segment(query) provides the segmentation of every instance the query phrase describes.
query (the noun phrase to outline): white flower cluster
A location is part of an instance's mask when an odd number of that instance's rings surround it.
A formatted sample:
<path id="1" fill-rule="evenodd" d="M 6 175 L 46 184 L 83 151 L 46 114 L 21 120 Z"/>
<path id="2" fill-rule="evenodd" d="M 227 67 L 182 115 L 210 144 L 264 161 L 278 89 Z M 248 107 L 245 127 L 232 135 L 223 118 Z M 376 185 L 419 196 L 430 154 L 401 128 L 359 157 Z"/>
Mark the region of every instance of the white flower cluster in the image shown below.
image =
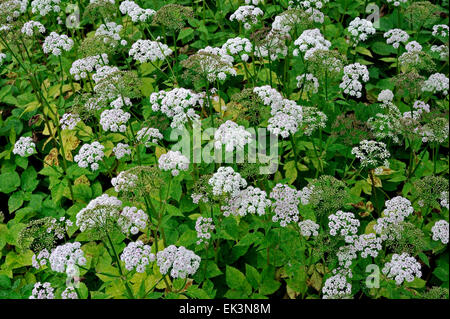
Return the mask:
<path id="1" fill-rule="evenodd" d="M 215 55 L 217 59 L 207 55 L 204 56 L 201 64 L 204 71 L 207 75 L 207 79 L 209 82 L 213 82 L 217 80 L 225 80 L 228 74 L 232 76 L 236 76 L 237 72 L 233 66 L 234 58 L 228 54 L 227 50 L 223 48 L 213 47 L 208 46 L 204 48 L 199 50 L 198 53 L 205 53 Z"/>
<path id="2" fill-rule="evenodd" d="M 26 12 L 28 4 L 28 0 L 7 0 L 0 2 L 0 12 L 4 15 L 6 16 L 6 20 L 7 22 L 11 22 L 25 12 Z M 0 26 L 0 31 L 1 29 L 1 24 Z"/>
<path id="3" fill-rule="evenodd" d="M 435 93 L 438 92 L 442 92 L 442 94 L 446 96 L 448 94 L 449 88 L 449 78 L 444 75 L 446 74 L 438 73 L 433 73 L 424 83 L 422 89 L 422 91 L 427 92 L 431 92 Z"/>
<path id="4" fill-rule="evenodd" d="M 210 202 L 206 194 L 198 193 L 192 193 L 191 196 L 192 200 L 194 204 L 199 204 L 200 201 L 204 203 Z"/>
<path id="5" fill-rule="evenodd" d="M 67 229 L 73 225 L 72 221 L 71 221 L 63 216 L 58 219 L 54 218 L 51 219 L 49 224 L 47 225 L 46 232 L 49 233 L 53 232 L 56 238 L 62 240 L 66 234 Z"/>
<path id="6" fill-rule="evenodd" d="M 264 15 L 264 12 L 259 8 L 252 5 L 244 5 L 246 6 L 241 6 L 229 17 L 230 21 L 234 21 L 235 20 L 241 23 L 244 23 L 244 28 L 248 30 L 251 29 L 252 25 L 254 25 L 258 23 L 258 17 Z"/>
<path id="7" fill-rule="evenodd" d="M 280 227 L 286 227 L 289 223 L 294 222 L 298 222 L 299 218 L 299 213 L 298 206 L 300 202 L 300 192 L 292 188 L 288 185 L 278 183 L 272 190 L 269 197 L 276 201 L 272 203 L 272 207 L 275 214 L 272 218 L 273 222 L 280 222 Z"/>
<path id="8" fill-rule="evenodd" d="M 24 24 L 21 30 L 22 34 L 24 34 L 30 37 L 34 35 L 35 34 L 40 33 L 42 34 L 46 32 L 46 30 L 45 28 L 40 22 L 31 20 Z"/>
<path id="9" fill-rule="evenodd" d="M 197 238 L 199 238 L 197 242 L 197 245 L 199 245 L 206 240 L 209 240 L 211 237 L 211 233 L 215 228 L 212 218 L 206 218 L 201 216 L 197 218 L 195 226 L 195 229 L 197 233 Z"/>
<path id="10" fill-rule="evenodd" d="M 296 77 L 297 83 L 297 87 L 300 88 L 304 87 L 303 88 L 306 92 L 317 93 L 318 91 L 319 86 L 319 82 L 317 78 L 312 74 L 310 73 L 305 73 L 307 74 L 303 74 Z"/>
<path id="11" fill-rule="evenodd" d="M 80 168 L 86 168 L 90 167 L 94 171 L 99 170 L 99 162 L 103 159 L 104 155 L 104 146 L 97 141 L 95 141 L 90 144 L 84 144 L 79 151 L 79 153 L 73 158 Z"/>
<path id="12" fill-rule="evenodd" d="M 120 159 L 127 155 L 131 155 L 132 151 L 130 146 L 128 144 L 124 143 L 118 143 L 113 149 L 114 154 L 118 160 L 119 159 Z"/>
<path id="13" fill-rule="evenodd" d="M 135 60 L 141 62 L 139 63 L 144 63 L 149 61 L 154 62 L 158 60 L 164 60 L 168 56 L 170 56 L 173 52 L 167 45 L 157 41 L 143 40 L 139 40 L 134 43 L 129 51 L 129 55 Z"/>
<path id="14" fill-rule="evenodd" d="M 111 183 L 113 186 L 116 192 L 127 191 L 128 191 L 135 187 L 138 180 L 137 176 L 126 171 L 122 171 L 115 177 L 111 179 Z"/>
<path id="15" fill-rule="evenodd" d="M 373 26 L 372 22 L 368 20 L 364 19 L 359 19 L 361 18 L 357 17 L 355 19 L 351 21 L 349 25 L 348 30 L 351 35 L 354 42 L 354 46 L 356 47 L 359 42 L 363 42 L 367 40 L 368 36 L 376 33 L 376 29 Z"/>
<path id="16" fill-rule="evenodd" d="M 415 260 L 415 258 L 410 256 L 406 253 L 402 253 L 401 255 L 397 254 L 393 254 L 391 261 L 386 263 L 382 271 L 388 278 L 395 279 L 397 285 L 401 285 L 404 281 L 411 282 L 414 280 L 414 276 L 419 278 L 422 276 L 421 267 L 420 263 Z"/>
<path id="17" fill-rule="evenodd" d="M 440 197 L 441 201 L 440 203 L 442 207 L 445 207 L 448 211 L 449 207 L 449 193 L 448 191 L 444 191 L 442 192 Z"/>
<path id="18" fill-rule="evenodd" d="M 133 22 L 144 22 L 148 20 L 156 13 L 156 11 L 152 9 L 143 9 L 133 1 L 122 1 L 119 7 L 119 11 L 120 10 L 122 14 L 127 15 L 130 17 Z"/>
<path id="19" fill-rule="evenodd" d="M 61 298 L 64 299 L 78 299 L 78 296 L 74 287 L 68 286 L 61 294 Z"/>
<path id="20" fill-rule="evenodd" d="M 338 274 L 328 278 L 325 283 L 322 289 L 323 299 L 341 299 L 349 297 L 351 294 L 352 285 L 348 281 L 347 283 L 347 278 L 343 275 L 338 273 Z"/>
<path id="21" fill-rule="evenodd" d="M 48 14 L 52 12 L 58 13 L 62 10 L 61 9 L 59 5 L 61 1 L 59 0 L 33 0 L 31 3 L 32 13 L 38 13 L 42 16 L 46 16 Z"/>
<path id="22" fill-rule="evenodd" d="M 6 54 L 0 52 L 0 65 L 2 65 L 4 59 L 5 61 L 6 58 Z"/>
<path id="23" fill-rule="evenodd" d="M 90 201 L 88 205 L 77 213 L 76 218 L 76 224 L 80 229 L 81 233 L 86 230 L 102 227 L 110 218 L 115 218 L 119 216 L 121 205 L 122 207 L 122 202 L 114 196 L 110 196 L 106 194 L 104 194 Z"/>
<path id="24" fill-rule="evenodd" d="M 242 149 L 247 144 L 251 143 L 252 139 L 252 134 L 246 130 L 244 126 L 241 126 L 234 122 L 229 120 L 219 126 L 214 135 L 214 144 L 216 149 L 221 149 L 224 144 L 226 152 L 232 152 L 236 149 Z"/>
<path id="25" fill-rule="evenodd" d="M 384 38 L 388 39 L 386 40 L 387 44 L 392 44 L 393 47 L 397 49 L 400 45 L 400 43 L 405 43 L 409 40 L 409 35 L 404 31 L 400 29 L 392 29 L 384 33 Z"/>
<path id="26" fill-rule="evenodd" d="M 409 0 L 387 0 L 388 3 L 392 3 L 393 5 L 397 7 L 401 5 L 403 3 L 405 3 Z"/>
<path id="27" fill-rule="evenodd" d="M 149 127 L 144 127 L 138 131 L 136 136 L 136 140 L 143 143 L 146 147 L 150 147 L 152 144 L 157 144 L 159 139 L 160 141 L 163 137 L 163 136 L 158 129 Z"/>
<path id="28" fill-rule="evenodd" d="M 318 224 L 311 220 L 307 219 L 298 223 L 298 227 L 299 225 L 301 235 L 307 237 L 314 236 L 318 236 L 318 231 L 320 226 Z"/>
<path id="29" fill-rule="evenodd" d="M 324 21 L 324 14 L 320 11 L 323 7 L 324 4 L 328 2 L 328 0 L 306 0 L 308 1 L 300 0 L 289 0 L 289 8 L 295 8 L 304 9 L 306 13 L 310 15 L 310 19 L 315 22 L 318 23 L 323 23 Z"/>
<path id="30" fill-rule="evenodd" d="M 257 6 L 260 2 L 260 1 L 262 2 L 263 0 L 245 0 L 245 4 L 250 5 L 252 5 Z"/>
<path id="31" fill-rule="evenodd" d="M 363 86 L 360 79 L 364 82 L 369 82 L 369 72 L 366 66 L 359 63 L 354 63 L 344 67 L 344 74 L 341 82 L 339 86 L 343 90 L 345 94 L 349 94 L 350 96 L 354 96 L 361 99 Z"/>
<path id="32" fill-rule="evenodd" d="M 303 132 L 306 136 L 311 136 L 314 131 L 319 128 L 320 128 L 324 129 L 326 126 L 327 118 L 326 114 L 320 111 L 315 107 L 304 107 L 303 110 L 302 126 Z"/>
<path id="33" fill-rule="evenodd" d="M 86 265 L 86 259 L 84 253 L 81 249 L 81 245 L 78 241 L 73 243 L 67 243 L 63 245 L 58 246 L 54 249 L 50 255 L 49 260 L 50 265 L 52 270 L 60 273 L 64 273 L 68 267 L 73 267 L 78 265 L 82 266 Z"/>
<path id="34" fill-rule="evenodd" d="M 179 176 L 180 171 L 184 171 L 188 170 L 190 162 L 186 156 L 182 155 L 180 151 L 170 151 L 161 155 L 158 160 L 159 168 L 164 171 L 171 171 L 172 176 Z"/>
<path id="35" fill-rule="evenodd" d="M 152 110 L 156 112 L 160 111 L 168 117 L 172 119 L 171 126 L 173 128 L 182 128 L 185 123 L 189 120 L 195 121 L 199 119 L 199 115 L 195 114 L 194 107 L 203 105 L 204 99 L 204 94 L 199 94 L 187 89 L 181 88 L 176 88 L 170 91 L 163 91 L 155 92 L 150 95 L 150 102 L 152 106 Z"/>
<path id="36" fill-rule="evenodd" d="M 49 282 L 46 282 L 42 284 L 41 282 L 36 282 L 32 291 L 32 295 L 28 298 L 31 299 L 55 299 L 54 290 L 54 289 Z"/>
<path id="37" fill-rule="evenodd" d="M 310 196 L 312 195 L 315 188 L 315 187 L 316 186 L 312 185 L 308 187 L 306 185 L 301 191 L 300 189 L 299 194 L 302 206 L 303 205 L 308 205 L 309 203 Z"/>
<path id="38" fill-rule="evenodd" d="M 388 89 L 385 89 L 380 92 L 378 96 L 378 101 L 382 102 L 383 104 L 387 106 L 392 103 L 393 99 L 394 99 L 394 95 L 392 91 Z"/>
<path id="39" fill-rule="evenodd" d="M 118 24 L 114 22 L 107 22 L 105 26 L 105 24 L 101 24 L 97 30 L 96 29 L 95 35 L 103 39 L 104 44 L 108 44 L 112 47 L 116 47 L 119 41 L 120 41 L 121 45 L 126 45 L 126 41 L 124 40 L 121 41 L 120 31 L 121 32 L 123 28 L 123 26 Z"/>
<path id="40" fill-rule="evenodd" d="M 364 167 L 373 168 L 382 165 L 389 168 L 389 163 L 387 160 L 390 156 L 385 143 L 371 140 L 364 140 L 360 142 L 359 146 L 353 148 L 351 153 L 357 158 L 361 161 L 361 166 Z"/>
<path id="41" fill-rule="evenodd" d="M 231 215 L 238 216 L 245 216 L 249 213 L 250 214 L 257 214 L 260 216 L 264 215 L 266 211 L 266 207 L 270 206 L 271 202 L 267 197 L 267 193 L 261 189 L 250 186 L 249 187 L 239 192 L 234 196 L 230 197 L 227 202 L 227 205 L 222 206 L 223 213 L 226 218 Z"/>
<path id="42" fill-rule="evenodd" d="M 438 220 L 433 226 L 431 230 L 433 234 L 432 237 L 433 240 L 442 242 L 442 244 L 448 244 L 449 240 L 449 224 L 447 221 L 443 220 Z"/>
<path id="43" fill-rule="evenodd" d="M 403 113 L 403 118 L 406 119 L 408 118 L 419 119 L 424 112 L 427 113 L 431 112 L 430 111 L 430 106 L 424 102 L 419 100 L 417 100 L 413 105 L 413 109 L 412 111 L 408 111 Z"/>
<path id="44" fill-rule="evenodd" d="M 298 12 L 294 12 L 286 11 L 281 14 L 276 16 L 273 21 L 272 26 L 271 32 L 278 33 L 285 36 L 289 36 L 289 34 L 292 29 L 292 27 L 301 22 L 301 16 L 296 13 Z"/>
<path id="45" fill-rule="evenodd" d="M 293 101 L 283 98 L 279 92 L 267 85 L 260 87 L 255 87 L 253 90 L 263 102 L 266 105 L 270 105 L 271 109 L 271 116 L 269 120 L 268 130 L 275 135 L 280 135 L 284 138 L 288 137 L 291 134 L 296 134 L 299 125 L 302 121 L 302 106 L 298 105 Z"/>
<path id="46" fill-rule="evenodd" d="M 141 230 L 146 228 L 148 220 L 148 216 L 143 210 L 133 207 L 127 206 L 123 208 L 117 221 L 117 223 L 122 230 L 123 234 L 130 234 L 135 235 Z"/>
<path id="47" fill-rule="evenodd" d="M 338 235 L 346 237 L 346 242 L 351 242 L 352 235 L 356 235 L 358 231 L 358 227 L 360 226 L 360 220 L 356 219 L 354 214 L 350 212 L 337 211 L 335 214 L 330 214 L 328 217 L 329 221 L 328 225 L 330 229 L 330 235 L 334 236 Z"/>
<path id="48" fill-rule="evenodd" d="M 430 49 L 432 51 L 430 52 L 435 52 L 439 54 L 440 59 L 442 59 L 444 60 L 449 58 L 449 46 L 447 45 L 432 45 Z"/>
<path id="49" fill-rule="evenodd" d="M 118 96 L 115 100 L 110 103 L 110 106 L 116 109 L 122 108 L 122 107 L 126 106 L 131 107 L 132 105 L 131 99 L 126 97 Z"/>
<path id="50" fill-rule="evenodd" d="M 119 132 L 125 133 L 126 129 L 126 122 L 130 119 L 131 115 L 130 113 L 126 112 L 119 108 L 119 109 L 104 110 L 101 114 L 100 119 L 100 124 L 104 131 Z"/>
<path id="51" fill-rule="evenodd" d="M 246 187 L 247 183 L 245 179 L 243 179 L 239 173 L 234 171 L 232 167 L 219 167 L 219 168 L 208 181 L 208 184 L 212 186 L 213 195 L 218 196 L 230 194 L 232 196 L 236 196 L 240 190 Z"/>
<path id="52" fill-rule="evenodd" d="M 160 272 L 164 275 L 168 273 L 169 269 L 172 268 L 170 272 L 170 276 L 175 279 L 176 278 L 185 278 L 190 275 L 194 275 L 199 267 L 200 266 L 201 258 L 192 251 L 187 249 L 182 246 L 178 247 L 171 245 L 161 251 L 157 253 L 157 264 L 160 268 Z"/>
<path id="53" fill-rule="evenodd" d="M 440 37 L 445 38 L 449 36 L 449 26 L 444 24 L 440 24 L 438 25 L 434 25 L 433 28 L 432 35 L 436 37 Z"/>
<path id="54" fill-rule="evenodd" d="M 226 52 L 231 55 L 239 55 L 242 61 L 248 61 L 249 57 L 249 54 L 253 53 L 252 52 L 253 48 L 252 44 L 249 39 L 245 38 L 237 37 L 235 38 L 231 38 L 226 41 L 227 42 L 223 44 L 221 48 Z"/>
<path id="55" fill-rule="evenodd" d="M 356 251 L 361 252 L 361 258 L 365 258 L 369 256 L 376 258 L 379 252 L 382 248 L 382 238 L 378 237 L 373 232 L 368 234 L 364 234 L 354 237 L 352 242 L 352 246 Z"/>
<path id="56" fill-rule="evenodd" d="M 286 36 L 282 34 L 278 34 L 277 31 L 271 30 L 266 36 L 259 44 L 260 45 L 255 46 L 255 56 L 264 58 L 268 58 L 272 61 L 276 61 L 279 57 L 286 57 L 288 53 L 288 48 L 286 44 Z"/>
<path id="57" fill-rule="evenodd" d="M 67 36 L 65 35 L 60 35 L 55 32 L 51 32 L 50 35 L 45 38 L 43 45 L 43 49 L 44 53 L 48 54 L 52 54 L 56 56 L 60 56 L 63 50 L 64 51 L 70 51 L 74 45 L 74 41 Z"/>
<path id="58" fill-rule="evenodd" d="M 98 70 L 99 68 L 108 64 L 109 63 L 108 56 L 105 52 L 104 54 L 86 57 L 86 58 L 79 59 L 73 62 L 71 67 L 69 71 L 76 81 L 79 81 L 80 79 L 84 79 L 88 77 L 88 73 L 92 73 L 94 70 Z"/>
<path id="59" fill-rule="evenodd" d="M 294 49 L 293 54 L 295 56 L 299 56 L 300 52 L 304 52 L 304 59 L 307 60 L 313 55 L 316 50 L 327 50 L 331 47 L 331 42 L 325 39 L 323 35 L 321 34 L 320 30 L 316 28 L 317 29 L 311 29 L 303 31 L 299 38 L 294 41 L 294 45 L 298 47 Z"/>
<path id="60" fill-rule="evenodd" d="M 125 263 L 125 267 L 128 271 L 132 271 L 134 269 L 139 273 L 144 273 L 146 266 L 155 261 L 155 255 L 151 252 L 151 248 L 149 245 L 145 245 L 142 241 L 139 240 L 135 242 L 130 242 L 124 249 L 120 257 L 121 260 Z"/>
<path id="61" fill-rule="evenodd" d="M 31 155 L 35 153 L 36 151 L 36 146 L 31 137 L 20 137 L 16 142 L 14 145 L 13 153 L 18 155 L 22 157 L 26 157 Z"/>
<path id="62" fill-rule="evenodd" d="M 76 126 L 81 120 L 78 114 L 70 113 L 65 113 L 61 118 L 59 122 L 62 130 L 73 130 Z"/>
<path id="63" fill-rule="evenodd" d="M 382 213 L 382 217 L 378 218 L 377 222 L 374 228 L 377 234 L 380 234 L 383 240 L 390 239 L 395 239 L 397 235 L 398 227 L 404 220 L 404 219 L 410 215 L 414 212 L 411 202 L 407 199 L 401 196 L 397 196 L 385 202 L 386 208 Z"/>

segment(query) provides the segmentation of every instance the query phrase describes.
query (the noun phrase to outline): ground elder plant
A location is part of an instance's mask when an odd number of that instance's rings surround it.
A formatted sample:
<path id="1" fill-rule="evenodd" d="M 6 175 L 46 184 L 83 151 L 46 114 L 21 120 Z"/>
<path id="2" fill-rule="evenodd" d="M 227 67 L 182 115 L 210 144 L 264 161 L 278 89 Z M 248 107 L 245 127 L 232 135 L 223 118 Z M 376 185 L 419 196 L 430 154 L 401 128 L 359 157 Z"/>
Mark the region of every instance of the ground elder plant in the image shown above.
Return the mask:
<path id="1" fill-rule="evenodd" d="M 449 299 L 449 93 L 449 1 L 337 0 L 283 1 L 236 0 L 232 1 L 0 0 L 0 263 L 0 299 L 357 299 Z"/>

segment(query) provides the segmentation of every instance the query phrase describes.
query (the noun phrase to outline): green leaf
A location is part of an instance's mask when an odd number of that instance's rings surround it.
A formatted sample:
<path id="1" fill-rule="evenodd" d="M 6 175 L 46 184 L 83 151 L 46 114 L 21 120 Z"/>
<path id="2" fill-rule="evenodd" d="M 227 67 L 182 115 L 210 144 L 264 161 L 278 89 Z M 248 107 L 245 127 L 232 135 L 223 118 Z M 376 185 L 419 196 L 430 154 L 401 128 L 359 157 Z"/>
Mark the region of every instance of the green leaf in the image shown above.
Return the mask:
<path id="1" fill-rule="evenodd" d="M 0 175 L 0 192 L 5 193 L 7 194 L 12 192 L 17 189 L 20 185 L 21 181 L 18 173 L 14 171 L 15 172 L 8 172 L 1 174 Z"/>
<path id="2" fill-rule="evenodd" d="M 231 289 L 245 292 L 248 295 L 250 295 L 252 290 L 251 286 L 242 272 L 235 268 L 227 265 L 226 268 L 226 282 L 227 284 Z"/>
<path id="3" fill-rule="evenodd" d="M 37 173 L 33 166 L 29 166 L 22 174 L 21 179 L 21 187 L 24 191 L 28 192 L 32 192 L 37 186 L 39 184 L 39 180 L 37 178 Z"/>
<path id="4" fill-rule="evenodd" d="M 246 264 L 246 275 L 247 279 L 249 282 L 253 287 L 255 289 L 259 288 L 259 287 L 261 280 L 261 275 L 257 270 L 257 269 L 252 266 L 248 264 Z"/>
<path id="5" fill-rule="evenodd" d="M 14 212 L 22 206 L 24 199 L 24 195 L 23 191 L 17 191 L 10 196 L 8 200 L 8 208 L 10 213 Z"/>

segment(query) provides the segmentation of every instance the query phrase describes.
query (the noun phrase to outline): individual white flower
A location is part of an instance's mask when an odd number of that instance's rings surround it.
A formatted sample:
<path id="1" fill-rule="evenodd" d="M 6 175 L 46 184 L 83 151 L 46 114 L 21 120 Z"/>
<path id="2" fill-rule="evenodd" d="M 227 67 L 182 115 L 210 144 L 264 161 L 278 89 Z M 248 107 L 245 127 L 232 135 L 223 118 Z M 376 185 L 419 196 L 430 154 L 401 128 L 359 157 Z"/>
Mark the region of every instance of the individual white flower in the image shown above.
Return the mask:
<path id="1" fill-rule="evenodd" d="M 97 141 L 95 141 L 90 144 L 84 144 L 81 148 L 78 154 L 74 157 L 74 161 L 78 164 L 78 166 L 82 168 L 86 168 L 90 167 L 95 172 L 99 167 L 99 162 L 103 160 L 104 154 L 104 146 Z"/>
<path id="2" fill-rule="evenodd" d="M 194 108 L 202 106 L 204 102 L 204 94 L 199 94 L 187 89 L 181 88 L 176 88 L 170 91 L 163 91 L 155 92 L 150 95 L 150 102 L 152 106 L 152 110 L 155 112 L 159 111 L 163 113 L 168 117 L 172 119 L 171 126 L 173 128 L 183 128 L 184 124 L 190 120 L 195 121 L 199 120 L 200 117 L 195 113 Z"/>
<path id="3" fill-rule="evenodd" d="M 2 65 L 4 60 L 6 59 L 6 54 L 0 52 L 0 65 Z"/>
<path id="4" fill-rule="evenodd" d="M 303 51 L 305 60 L 308 60 L 313 54 L 317 50 L 327 50 L 331 47 L 331 42 L 325 39 L 318 28 L 315 29 L 311 29 L 303 31 L 299 38 L 294 41 L 294 45 L 299 48 L 294 48 L 293 55 L 295 56 L 299 56 L 301 51 L 302 53 Z"/>
<path id="5" fill-rule="evenodd" d="M 190 275 L 194 275 L 199 267 L 200 266 L 201 258 L 192 251 L 187 249 L 182 246 L 178 247 L 171 245 L 161 251 L 157 253 L 157 265 L 159 266 L 161 274 L 166 275 L 171 268 L 170 275 L 173 279 L 179 278 L 185 278 Z"/>
<path id="6" fill-rule="evenodd" d="M 163 136 L 158 129 L 149 127 L 144 127 L 138 131 L 136 136 L 136 140 L 143 143 L 146 147 L 149 147 L 153 145 L 151 144 L 157 144 L 159 140 L 160 140 L 164 137 Z"/>
<path id="7" fill-rule="evenodd" d="M 130 146 L 127 144 L 122 143 L 118 143 L 113 149 L 113 152 L 117 159 L 120 159 L 127 155 L 131 155 L 132 151 Z"/>
<path id="8" fill-rule="evenodd" d="M 266 208 L 271 205 L 271 201 L 267 197 L 267 193 L 261 189 L 250 186 L 245 189 L 240 191 L 235 195 L 230 197 L 227 201 L 227 205 L 222 206 L 223 215 L 227 217 L 231 215 L 238 216 L 245 216 L 248 214 L 258 214 L 260 217 L 266 213 Z"/>
<path id="9" fill-rule="evenodd" d="M 129 55 L 135 60 L 141 62 L 139 63 L 144 63 L 149 61 L 154 62 L 158 60 L 164 60 L 168 56 L 170 56 L 173 52 L 167 45 L 157 41 L 143 40 L 139 40 L 134 43 L 129 51 Z"/>
<path id="10" fill-rule="evenodd" d="M 137 176 L 126 171 L 122 171 L 115 177 L 111 179 L 111 183 L 113 186 L 116 192 L 125 191 L 129 191 L 135 187 L 138 180 Z"/>
<path id="11" fill-rule="evenodd" d="M 352 285 L 348 282 L 346 277 L 340 274 L 336 274 L 326 280 L 322 288 L 323 299 L 340 299 L 347 298 L 351 295 L 351 291 Z"/>
<path id="12" fill-rule="evenodd" d="M 86 265 L 86 259 L 84 253 L 81 249 L 81 245 L 78 241 L 73 243 L 67 243 L 63 245 L 58 246 L 54 249 L 50 255 L 49 260 L 50 266 L 52 270 L 57 272 L 64 273 L 68 267 L 81 266 Z"/>
<path id="13" fill-rule="evenodd" d="M 144 22 L 149 20 L 156 12 L 155 10 L 151 9 L 143 9 L 133 1 L 123 1 L 120 3 L 119 10 L 120 10 L 122 14 L 127 15 L 130 17 L 133 22 Z"/>
<path id="14" fill-rule="evenodd" d="M 139 240 L 135 242 L 130 242 L 124 249 L 120 257 L 120 258 L 125 264 L 125 268 L 129 271 L 135 270 L 139 273 L 144 273 L 146 266 L 155 261 L 155 255 L 151 252 L 151 248 L 149 245 L 145 245 L 142 241 Z"/>
<path id="15" fill-rule="evenodd" d="M 221 48 L 226 52 L 231 55 L 236 55 L 240 56 L 241 60 L 246 62 L 249 58 L 249 54 L 251 54 L 253 50 L 253 47 L 251 41 L 246 38 L 237 37 L 235 38 L 231 38 L 227 40 L 225 44 L 223 44 Z"/>
<path id="16" fill-rule="evenodd" d="M 364 19 L 359 19 L 361 18 L 357 17 L 355 19 L 351 21 L 349 25 L 348 30 L 354 42 L 354 46 L 356 47 L 359 42 L 363 42 L 366 41 L 369 36 L 375 34 L 376 30 L 373 26 L 372 22 L 368 20 Z"/>
<path id="17" fill-rule="evenodd" d="M 236 149 L 242 149 L 247 144 L 251 143 L 252 139 L 252 134 L 246 130 L 244 126 L 240 126 L 234 122 L 229 120 L 219 126 L 214 135 L 214 144 L 216 149 L 221 149 L 224 144 L 226 152 L 232 152 Z"/>
<path id="18" fill-rule="evenodd" d="M 360 226 L 360 220 L 356 219 L 354 214 L 350 212 L 337 211 L 335 214 L 330 214 L 328 217 L 329 221 L 328 226 L 330 229 L 330 234 L 333 236 L 339 235 L 346 238 L 346 242 L 351 242 L 348 237 L 352 237 L 352 235 L 356 235 L 358 231 L 358 227 Z"/>
<path id="19" fill-rule="evenodd" d="M 299 213 L 298 206 L 300 202 L 300 192 L 296 190 L 285 184 L 278 183 L 272 190 L 269 197 L 275 200 L 272 204 L 272 209 L 275 214 L 272 218 L 273 222 L 280 222 L 280 226 L 285 227 L 292 222 L 298 222 L 299 218 Z"/>
<path id="20" fill-rule="evenodd" d="M 130 113 L 126 112 L 121 109 L 112 109 L 110 110 L 105 110 L 101 113 L 100 120 L 100 124 L 104 131 L 119 132 L 125 133 L 126 129 L 126 122 L 130 119 L 131 115 Z"/>
<path id="21" fill-rule="evenodd" d="M 401 5 L 403 3 L 405 3 L 409 0 L 387 0 L 388 3 L 392 3 L 393 5 L 397 7 Z"/>
<path id="22" fill-rule="evenodd" d="M 384 33 L 384 38 L 388 39 L 386 40 L 387 44 L 391 44 L 394 48 L 398 49 L 400 45 L 400 43 L 405 43 L 409 40 L 409 35 L 404 31 L 400 29 L 392 29 Z"/>
<path id="23" fill-rule="evenodd" d="M 31 299 L 55 299 L 54 290 L 54 289 L 49 282 L 46 282 L 42 284 L 41 282 L 34 283 L 34 287 L 32 291 L 32 295 L 28 298 Z"/>
<path id="24" fill-rule="evenodd" d="M 90 201 L 88 205 L 77 213 L 76 218 L 76 224 L 80 229 L 81 232 L 91 229 L 104 227 L 110 219 L 116 220 L 119 216 L 122 203 L 120 200 L 113 196 L 111 196 L 104 194 Z"/>
<path id="25" fill-rule="evenodd" d="M 78 114 L 72 113 L 66 113 L 61 117 L 60 121 L 61 129 L 64 130 L 73 130 L 76 126 L 81 120 Z"/>
<path id="26" fill-rule="evenodd" d="M 306 237 L 315 236 L 313 237 L 318 236 L 318 231 L 320 226 L 318 224 L 311 220 L 307 219 L 298 223 L 298 227 L 299 225 L 301 235 Z"/>
<path id="27" fill-rule="evenodd" d="M 438 220 L 433 226 L 431 230 L 433 235 L 432 234 L 432 239 L 436 241 L 441 241 L 443 245 L 444 244 L 448 244 L 449 240 L 449 224 L 447 221 L 443 220 Z"/>
<path id="28" fill-rule="evenodd" d="M 439 73 L 433 73 L 424 83 L 422 89 L 422 91 L 427 92 L 433 92 L 431 93 L 441 92 L 445 97 L 448 93 L 449 89 L 449 79 L 445 74 Z"/>
<path id="29" fill-rule="evenodd" d="M 382 165 L 389 168 L 389 162 L 386 160 L 391 156 L 387 148 L 385 143 L 371 140 L 364 140 L 360 142 L 359 146 L 352 148 L 352 154 L 361 161 L 361 166 L 370 168 L 375 167 Z"/>
<path id="30" fill-rule="evenodd" d="M 21 30 L 22 34 L 24 34 L 30 37 L 34 35 L 35 34 L 41 33 L 41 34 L 45 33 L 46 29 L 45 28 L 40 22 L 31 20 L 24 24 Z"/>
<path id="31" fill-rule="evenodd" d="M 52 54 L 56 56 L 60 56 L 62 52 L 63 51 L 67 51 L 66 52 L 71 50 L 74 44 L 74 41 L 67 36 L 65 35 L 60 35 L 55 32 L 51 32 L 50 35 L 45 38 L 43 45 L 43 49 L 44 53 L 48 54 Z"/>
<path id="32" fill-rule="evenodd" d="M 161 155 L 158 160 L 159 168 L 164 171 L 171 171 L 172 176 L 176 176 L 179 175 L 180 171 L 184 171 L 188 170 L 190 162 L 186 156 L 182 155 L 180 151 L 170 151 Z"/>
<path id="33" fill-rule="evenodd" d="M 78 295 L 74 287 L 68 286 L 61 294 L 61 298 L 64 299 L 78 299 Z"/>
<path id="34" fill-rule="evenodd" d="M 436 37 L 440 37 L 445 38 L 449 36 L 449 26 L 444 24 L 440 24 L 438 25 L 434 25 L 433 28 L 432 35 Z"/>
<path id="35" fill-rule="evenodd" d="M 104 54 L 86 57 L 86 58 L 79 59 L 73 62 L 70 70 L 69 71 L 76 81 L 87 78 L 89 73 L 91 73 L 103 66 L 107 65 L 109 63 L 108 56 L 105 52 Z"/>
<path id="36" fill-rule="evenodd" d="M 32 0 L 31 3 L 32 13 L 38 13 L 42 16 L 45 16 L 51 12 L 58 13 L 61 11 L 60 4 L 60 0 Z"/>
<path id="37" fill-rule="evenodd" d="M 18 155 L 22 157 L 27 157 L 35 153 L 36 151 L 36 146 L 31 137 L 20 137 L 16 142 L 14 145 L 13 153 Z"/>
<path id="38" fill-rule="evenodd" d="M 197 233 L 197 239 L 198 237 L 197 245 L 201 244 L 203 242 L 208 243 L 208 241 L 211 237 L 211 233 L 215 228 L 212 218 L 206 218 L 201 216 L 197 218 L 196 222 L 195 229 Z"/>
<path id="39" fill-rule="evenodd" d="M 415 260 L 415 258 L 410 256 L 406 253 L 402 253 L 401 255 L 397 254 L 393 254 L 390 262 L 387 262 L 382 270 L 383 274 L 387 275 L 388 278 L 395 279 L 397 285 L 401 285 L 404 281 L 411 282 L 413 281 L 415 277 L 419 278 L 422 276 L 421 267 L 420 263 Z"/>
<path id="40" fill-rule="evenodd" d="M 243 179 L 239 173 L 234 171 L 232 167 L 223 167 L 223 166 L 218 169 L 208 181 L 208 184 L 212 186 L 212 191 L 214 196 L 218 196 L 230 194 L 232 196 L 237 195 L 239 191 L 247 186 L 247 183 L 245 179 Z"/>
<path id="41" fill-rule="evenodd" d="M 258 23 L 258 17 L 263 16 L 264 12 L 259 8 L 252 5 L 244 5 L 246 6 L 241 6 L 229 17 L 230 21 L 234 21 L 235 20 L 239 22 L 244 24 L 244 28 L 248 30 L 249 29 L 254 25 Z"/>
<path id="42" fill-rule="evenodd" d="M 124 234 L 129 235 L 127 234 L 135 235 L 141 230 L 146 228 L 148 220 L 148 216 L 143 210 L 133 207 L 125 206 L 119 215 L 117 222 L 118 225 L 121 229 Z"/>
<path id="43" fill-rule="evenodd" d="M 339 86 L 343 90 L 345 94 L 349 94 L 350 96 L 354 96 L 361 99 L 362 93 L 363 85 L 360 81 L 360 78 L 364 82 L 369 82 L 369 72 L 366 66 L 359 63 L 354 63 L 344 67 L 344 74 L 341 82 Z"/>

